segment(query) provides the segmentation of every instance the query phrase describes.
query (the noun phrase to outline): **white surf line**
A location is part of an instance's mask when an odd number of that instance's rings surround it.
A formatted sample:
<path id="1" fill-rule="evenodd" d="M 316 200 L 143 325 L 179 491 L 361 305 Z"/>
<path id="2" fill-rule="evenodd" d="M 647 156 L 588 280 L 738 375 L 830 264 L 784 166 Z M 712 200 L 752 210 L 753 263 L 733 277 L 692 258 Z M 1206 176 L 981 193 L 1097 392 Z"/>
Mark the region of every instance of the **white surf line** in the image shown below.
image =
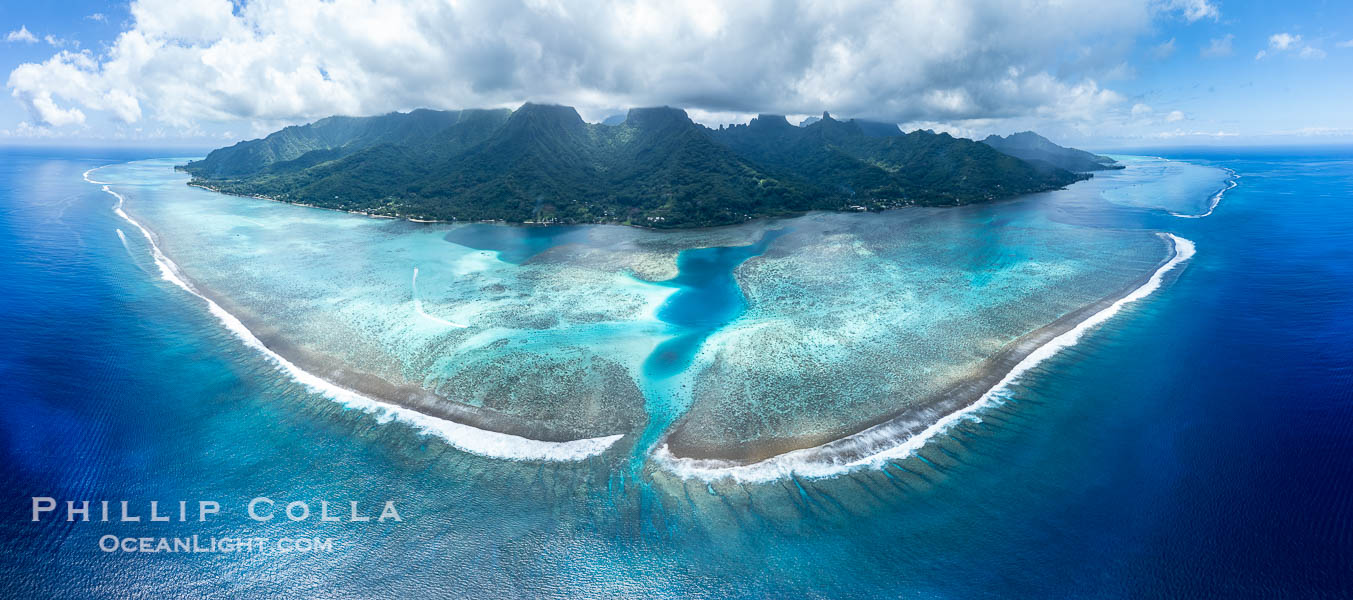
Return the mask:
<path id="1" fill-rule="evenodd" d="M 302 369 L 267 347 L 238 318 L 198 291 L 183 278 L 177 266 L 159 248 L 149 230 L 133 219 L 123 209 L 125 198 L 104 184 L 101 189 L 119 199 L 113 212 L 137 228 L 148 241 L 152 256 L 163 278 L 205 302 L 210 312 L 248 346 L 260 352 L 294 380 L 342 405 L 375 414 L 381 422 L 397 419 L 409 424 L 425 434 L 437 435 L 461 450 L 487 457 L 514 460 L 553 461 L 577 461 L 599 454 L 622 438 L 623 434 L 559 442 L 542 441 L 509 434 L 484 430 L 376 400 L 349 389 L 336 385 Z"/>
<path id="2" fill-rule="evenodd" d="M 419 272 L 418 268 L 414 266 L 412 280 L 412 294 L 415 311 L 421 316 L 427 319 L 445 326 L 460 328 L 468 328 L 468 325 L 455 323 L 429 314 L 423 308 L 422 301 L 418 298 L 417 287 L 417 280 Z"/>
<path id="3" fill-rule="evenodd" d="M 83 179 L 89 183 L 98 184 L 105 184 L 109 182 L 98 181 L 91 179 L 89 175 L 94 171 L 103 168 L 109 165 L 103 165 L 101 166 L 92 168 L 86 171 L 82 175 Z"/>
<path id="4" fill-rule="evenodd" d="M 1234 170 L 1227 168 L 1230 176 L 1227 182 L 1227 186 L 1217 192 L 1211 197 L 1209 206 L 1205 213 L 1196 215 L 1184 214 L 1172 212 L 1170 214 L 1175 217 L 1196 219 L 1210 216 L 1219 204 L 1224 194 L 1238 185 L 1238 179 L 1241 177 Z"/>
<path id="5" fill-rule="evenodd" d="M 832 477 L 863 468 L 884 467 L 887 461 L 901 459 L 912 455 L 930 440 L 964 419 L 979 419 L 975 412 L 1000 402 L 999 394 L 1026 372 L 1064 349 L 1075 345 L 1086 332 L 1110 319 L 1127 305 L 1147 297 L 1160 287 L 1165 274 L 1193 256 L 1196 248 L 1191 241 L 1174 235 L 1161 233 L 1173 242 L 1174 256 L 1159 267 L 1143 285 L 1036 349 L 1018 363 L 998 382 L 973 403 L 940 419 L 919 433 L 900 440 L 895 439 L 888 422 L 819 446 L 792 451 L 749 464 L 713 459 L 695 459 L 674 457 L 665 443 L 654 452 L 654 460 L 681 478 L 709 481 L 727 479 L 750 483 L 771 481 L 793 476 L 812 479 Z M 854 460 L 845 460 L 829 455 L 831 448 L 863 448 L 871 454 Z"/>

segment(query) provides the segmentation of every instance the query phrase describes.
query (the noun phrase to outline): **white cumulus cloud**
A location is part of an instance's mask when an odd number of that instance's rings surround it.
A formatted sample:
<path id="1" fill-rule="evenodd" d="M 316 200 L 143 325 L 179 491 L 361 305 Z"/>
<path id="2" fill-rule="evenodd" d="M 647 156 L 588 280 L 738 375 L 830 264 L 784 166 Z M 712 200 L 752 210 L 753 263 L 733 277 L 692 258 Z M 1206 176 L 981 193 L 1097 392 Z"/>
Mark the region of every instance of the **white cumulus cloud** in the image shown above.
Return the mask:
<path id="1" fill-rule="evenodd" d="M 1216 20 L 1220 18 L 1220 11 L 1215 3 L 1204 0 L 1167 0 L 1164 4 L 1168 9 L 1180 11 L 1188 22 L 1194 22 L 1203 19 L 1209 19 Z"/>
<path id="2" fill-rule="evenodd" d="M 1206 1 L 1121 0 L 1049 2 L 1039 0 L 868 0 L 852 3 L 817 0 L 676 3 L 663 0 L 505 0 L 501 1 L 385 0 L 133 0 L 127 27 L 102 52 L 62 50 L 45 61 L 23 64 L 10 73 L 6 85 L 38 126 L 78 125 L 95 113 L 122 123 L 193 130 L 204 124 L 260 129 L 336 114 L 371 114 L 422 107 L 514 106 L 524 100 L 576 105 L 587 118 L 600 118 L 629 106 L 670 104 L 713 119 L 755 113 L 814 114 L 822 112 L 892 121 L 1046 118 L 1088 121 L 1126 100 L 1101 84 L 1123 69 L 1126 50 L 1163 13 L 1190 20 L 1219 17 L 1216 5 Z"/>
<path id="3" fill-rule="evenodd" d="M 6 42 L 13 42 L 36 43 L 39 39 L 27 29 L 26 26 L 21 26 L 20 29 L 11 31 L 6 35 Z"/>
<path id="4" fill-rule="evenodd" d="M 1268 48 L 1257 53 L 1255 59 L 1260 60 L 1272 55 L 1296 50 L 1296 55 L 1304 59 L 1323 59 L 1328 55 L 1323 49 L 1307 44 L 1303 44 L 1301 35 L 1293 35 L 1289 33 L 1284 32 L 1270 35 Z"/>
<path id="5" fill-rule="evenodd" d="M 1269 39 L 1269 45 L 1271 49 L 1278 51 L 1286 51 L 1301 41 L 1301 36 L 1284 33 L 1273 34 Z"/>

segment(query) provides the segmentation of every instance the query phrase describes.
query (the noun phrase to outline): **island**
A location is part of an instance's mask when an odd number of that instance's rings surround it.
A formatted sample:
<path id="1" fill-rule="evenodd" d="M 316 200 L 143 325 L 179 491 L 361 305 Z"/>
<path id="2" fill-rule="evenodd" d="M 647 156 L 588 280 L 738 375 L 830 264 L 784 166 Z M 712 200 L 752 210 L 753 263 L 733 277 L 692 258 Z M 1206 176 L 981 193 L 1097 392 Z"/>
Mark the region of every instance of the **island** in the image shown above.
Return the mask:
<path id="1" fill-rule="evenodd" d="M 1045 170 L 1059 169 L 1078 172 L 1120 169 L 1126 168 L 1112 158 L 1072 148 L 1063 147 L 1032 131 L 1025 131 L 1003 137 L 995 135 L 988 136 L 982 142 L 1004 153 L 1021 159 Z"/>
<path id="2" fill-rule="evenodd" d="M 983 143 L 925 130 L 903 133 L 896 125 L 855 119 L 838 120 L 825 113 L 807 126 L 793 126 L 781 115 L 761 115 L 744 125 L 712 128 L 693 122 L 683 110 L 669 107 L 639 108 L 601 123 L 586 123 L 572 107 L 528 103 L 516 109 L 421 110 L 370 117 L 330 117 L 216 150 L 203 159 L 177 167 L 191 175 L 190 184 L 225 193 L 383 216 L 432 221 L 497 221 L 519 223 L 615 223 L 657 228 L 718 226 L 814 211 L 872 211 L 912 205 L 937 206 L 970 204 L 1060 188 L 1090 176 L 1037 158 L 1026 158 L 988 141 Z"/>

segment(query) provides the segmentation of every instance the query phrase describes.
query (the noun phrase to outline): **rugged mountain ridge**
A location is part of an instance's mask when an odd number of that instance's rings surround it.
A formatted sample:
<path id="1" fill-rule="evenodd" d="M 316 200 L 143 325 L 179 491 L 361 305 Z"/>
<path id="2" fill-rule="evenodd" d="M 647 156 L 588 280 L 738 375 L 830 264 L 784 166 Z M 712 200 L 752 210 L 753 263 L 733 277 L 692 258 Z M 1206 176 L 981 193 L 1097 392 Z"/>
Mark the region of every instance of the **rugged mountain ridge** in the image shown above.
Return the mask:
<path id="1" fill-rule="evenodd" d="M 1056 187 L 1077 179 L 1068 172 L 1042 170 L 970 140 L 924 131 L 903 134 L 896 126 L 857 120 L 839 121 L 824 113 L 818 121 L 796 128 L 780 115 L 760 115 L 749 123 L 720 129 L 715 137 L 754 162 L 796 174 L 864 206 L 911 204 L 945 205 L 981 201 L 1044 189 L 1060 181 Z"/>
<path id="2" fill-rule="evenodd" d="M 1004 137 L 993 135 L 988 136 L 982 142 L 1004 153 L 1045 168 L 1055 168 L 1075 172 L 1085 172 L 1124 168 L 1111 158 L 1076 149 L 1061 146 L 1032 131 L 1023 131 Z"/>
<path id="3" fill-rule="evenodd" d="M 588 124 L 571 107 L 528 103 L 516 110 L 412 111 L 365 118 L 332 117 L 218 150 L 181 168 L 193 176 L 191 183 L 225 192 L 383 215 L 440 220 L 500 220 L 512 222 L 615 222 L 660 227 L 712 226 L 815 210 L 879 209 L 912 204 L 945 205 L 969 203 L 1062 187 L 1086 176 L 1019 160 L 980 143 L 927 132 L 903 133 L 894 125 L 824 117 L 805 128 L 792 126 L 781 116 L 762 115 L 748 124 L 714 130 L 692 122 L 683 110 L 667 107 L 633 109 L 608 124 Z"/>

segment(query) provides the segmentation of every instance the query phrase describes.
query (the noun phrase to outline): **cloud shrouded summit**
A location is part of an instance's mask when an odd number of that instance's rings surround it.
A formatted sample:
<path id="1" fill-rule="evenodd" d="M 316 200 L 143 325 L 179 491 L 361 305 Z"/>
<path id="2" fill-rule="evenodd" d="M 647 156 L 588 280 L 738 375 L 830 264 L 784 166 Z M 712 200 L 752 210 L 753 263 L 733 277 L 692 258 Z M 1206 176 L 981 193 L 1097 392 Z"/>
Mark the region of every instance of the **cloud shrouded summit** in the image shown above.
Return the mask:
<path id="1" fill-rule="evenodd" d="M 894 122 L 1027 118 L 1054 115 L 1063 120 L 1091 119 L 1125 99 L 1100 83 L 1120 62 L 1131 42 L 1161 13 L 1189 20 L 1211 16 L 1208 2 L 1156 2 L 1144 0 L 1051 3 L 1036 1 L 715 2 L 584 2 L 533 0 L 495 2 L 258 0 L 236 6 L 228 0 L 136 0 L 126 27 L 104 51 L 61 51 L 45 61 L 19 65 L 6 82 L 36 127 L 78 128 L 97 117 L 114 123 L 188 130 L 244 122 L 256 128 L 338 114 L 372 114 L 419 107 L 446 108 L 511 105 L 524 100 L 569 103 L 593 119 L 619 107 L 667 104 L 690 108 L 696 114 L 771 112 L 802 114 L 822 111 Z"/>

